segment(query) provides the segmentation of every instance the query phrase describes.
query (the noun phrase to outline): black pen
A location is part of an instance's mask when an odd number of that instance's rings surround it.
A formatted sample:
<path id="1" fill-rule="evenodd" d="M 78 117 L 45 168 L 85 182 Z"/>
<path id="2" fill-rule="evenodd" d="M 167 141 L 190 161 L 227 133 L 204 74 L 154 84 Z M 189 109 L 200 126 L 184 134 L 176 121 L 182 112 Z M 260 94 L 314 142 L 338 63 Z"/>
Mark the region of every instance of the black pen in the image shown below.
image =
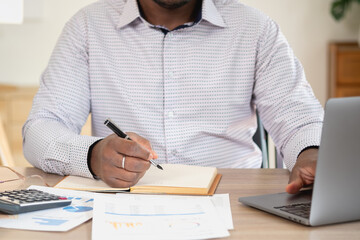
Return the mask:
<path id="1" fill-rule="evenodd" d="M 104 124 L 109 128 L 118 136 L 125 139 L 130 140 L 132 139 L 129 136 L 123 132 L 109 119 L 105 120 Z M 160 165 L 155 163 L 153 160 L 149 160 L 152 165 L 153 165 L 159 169 L 163 170 L 163 169 Z"/>

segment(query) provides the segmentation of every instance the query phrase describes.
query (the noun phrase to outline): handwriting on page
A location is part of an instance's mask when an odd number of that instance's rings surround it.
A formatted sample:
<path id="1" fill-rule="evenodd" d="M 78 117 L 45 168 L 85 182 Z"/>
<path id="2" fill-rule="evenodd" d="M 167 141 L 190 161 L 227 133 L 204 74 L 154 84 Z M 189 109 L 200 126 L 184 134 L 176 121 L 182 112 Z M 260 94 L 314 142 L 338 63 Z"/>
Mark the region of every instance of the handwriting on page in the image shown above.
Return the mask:
<path id="1" fill-rule="evenodd" d="M 117 230 L 121 228 L 133 228 L 138 227 L 143 225 L 142 223 L 138 222 L 107 222 L 112 226 L 113 226 L 115 230 Z"/>

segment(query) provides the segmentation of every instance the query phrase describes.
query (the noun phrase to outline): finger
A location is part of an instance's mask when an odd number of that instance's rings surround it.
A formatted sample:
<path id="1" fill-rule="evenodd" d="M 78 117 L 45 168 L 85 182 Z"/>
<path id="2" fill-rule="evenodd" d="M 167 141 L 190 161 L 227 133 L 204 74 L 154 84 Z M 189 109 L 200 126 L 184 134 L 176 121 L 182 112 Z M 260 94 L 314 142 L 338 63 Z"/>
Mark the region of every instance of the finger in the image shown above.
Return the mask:
<path id="1" fill-rule="evenodd" d="M 117 140 L 113 142 L 114 146 L 114 147 L 119 154 L 126 154 L 124 155 L 140 158 L 146 160 L 154 159 L 153 158 L 153 156 L 151 152 L 136 142 L 134 141 L 118 138 Z"/>
<path id="2" fill-rule="evenodd" d="M 133 185 L 131 180 L 119 179 L 118 176 L 120 176 L 126 171 L 122 169 L 108 164 L 103 167 L 103 174 L 101 178 L 103 181 L 111 187 L 124 188 L 126 188 Z"/>
<path id="3" fill-rule="evenodd" d="M 146 172 L 141 172 L 143 173 L 139 173 L 137 179 L 133 181 L 135 182 L 131 183 L 134 184 L 132 186 L 136 185 L 140 179 L 144 176 Z"/>
<path id="4" fill-rule="evenodd" d="M 117 177 L 113 177 L 111 180 L 113 184 L 119 185 L 127 187 L 129 187 L 133 186 L 138 183 L 139 180 L 145 175 L 146 171 L 138 173 L 137 173 L 134 175 L 131 176 L 135 178 L 130 181 L 127 181 L 127 180 L 122 177 L 124 176 Z"/>
<path id="5" fill-rule="evenodd" d="M 139 174 L 139 179 L 137 180 L 139 180 L 145 175 L 146 171 L 143 172 Z"/>
<path id="6" fill-rule="evenodd" d="M 295 179 L 301 179 L 303 184 L 303 186 L 308 185 L 313 183 L 314 181 L 315 176 L 313 170 L 310 168 L 301 168 L 297 167 L 296 169 L 294 168 L 291 175 L 290 174 L 289 183 L 295 181 L 297 180 Z"/>
<path id="7" fill-rule="evenodd" d="M 158 158 L 158 154 L 153 150 L 151 150 L 151 153 L 153 157 L 152 159 L 157 159 Z"/>
<path id="8" fill-rule="evenodd" d="M 149 161 L 138 158 L 131 157 L 129 156 L 125 156 L 124 163 L 124 169 L 128 171 L 133 172 L 139 173 L 144 172 L 150 168 L 150 163 Z M 114 160 L 113 162 L 113 166 L 119 168 L 123 168 L 123 157 L 124 155 L 119 154 L 119 156 L 118 160 Z"/>
<path id="9" fill-rule="evenodd" d="M 157 159 L 158 157 L 157 153 L 154 151 L 152 147 L 150 142 L 146 139 L 140 136 L 135 133 L 129 132 L 130 133 L 126 133 L 130 136 L 130 138 L 144 147 L 152 153 L 153 157 L 153 159 Z"/>
<path id="10" fill-rule="evenodd" d="M 139 180 L 145 173 L 145 171 L 141 172 L 135 172 L 129 171 L 120 167 L 115 166 L 110 164 L 107 164 L 107 165 L 103 167 L 103 171 L 102 180 L 110 186 L 113 187 L 127 187 L 135 185 Z M 145 162 L 147 162 L 143 160 L 139 160 L 137 161 Z M 126 166 L 126 161 L 125 164 Z"/>
<path id="11" fill-rule="evenodd" d="M 133 182 L 128 182 L 121 179 L 119 179 L 115 177 L 112 177 L 108 178 L 104 180 L 106 183 L 107 184 L 111 187 L 116 188 L 128 188 L 134 185 Z"/>
<path id="12" fill-rule="evenodd" d="M 139 173 L 128 171 L 125 169 L 114 167 L 107 171 L 107 178 L 115 178 L 118 180 L 119 180 L 127 182 L 133 182 L 137 180 L 140 173 Z"/>
<path id="13" fill-rule="evenodd" d="M 130 157 L 126 157 L 125 165 L 125 169 L 128 171 L 130 171 L 140 173 L 145 172 L 149 169 L 151 164 L 150 161 L 145 161 L 142 159 Z"/>
<path id="14" fill-rule="evenodd" d="M 297 177 L 290 181 L 286 188 L 286 192 L 291 193 L 289 194 L 294 194 L 299 192 L 300 190 L 304 185 L 304 183 L 301 177 L 299 176 L 297 176 Z"/>

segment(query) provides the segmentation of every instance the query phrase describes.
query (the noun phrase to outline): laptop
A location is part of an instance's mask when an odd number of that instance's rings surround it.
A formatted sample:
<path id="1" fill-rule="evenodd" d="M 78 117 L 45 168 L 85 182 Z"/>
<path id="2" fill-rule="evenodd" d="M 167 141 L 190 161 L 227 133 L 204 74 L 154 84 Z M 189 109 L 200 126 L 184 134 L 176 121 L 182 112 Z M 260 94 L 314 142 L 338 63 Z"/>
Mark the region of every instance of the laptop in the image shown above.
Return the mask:
<path id="1" fill-rule="evenodd" d="M 244 197 L 239 198 L 240 202 L 246 205 L 280 216 L 305 225 L 316 226 L 351 221 L 360 220 L 360 114 L 360 97 L 351 97 L 347 98 L 336 98 L 328 100 L 325 107 L 325 113 L 314 184 L 312 189 L 302 191 L 297 194 L 280 193 L 256 196 Z"/>

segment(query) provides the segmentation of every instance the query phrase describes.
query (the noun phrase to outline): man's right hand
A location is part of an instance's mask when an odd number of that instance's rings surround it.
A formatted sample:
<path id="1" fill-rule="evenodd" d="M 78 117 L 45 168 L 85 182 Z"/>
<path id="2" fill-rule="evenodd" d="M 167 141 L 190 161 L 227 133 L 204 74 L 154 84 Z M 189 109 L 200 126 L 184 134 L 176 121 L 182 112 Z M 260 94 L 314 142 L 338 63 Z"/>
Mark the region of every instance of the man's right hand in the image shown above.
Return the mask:
<path id="1" fill-rule="evenodd" d="M 157 155 L 155 151 L 152 150 L 151 145 L 148 140 L 145 139 L 134 133 L 126 133 L 132 140 L 123 139 L 114 134 L 112 134 L 100 141 L 93 147 L 90 162 L 90 166 L 95 175 L 99 177 L 111 187 L 126 188 L 135 185 L 150 167 L 150 159 L 156 159 Z M 122 168 L 122 164 L 123 156 L 125 156 L 125 161 L 124 168 Z"/>

